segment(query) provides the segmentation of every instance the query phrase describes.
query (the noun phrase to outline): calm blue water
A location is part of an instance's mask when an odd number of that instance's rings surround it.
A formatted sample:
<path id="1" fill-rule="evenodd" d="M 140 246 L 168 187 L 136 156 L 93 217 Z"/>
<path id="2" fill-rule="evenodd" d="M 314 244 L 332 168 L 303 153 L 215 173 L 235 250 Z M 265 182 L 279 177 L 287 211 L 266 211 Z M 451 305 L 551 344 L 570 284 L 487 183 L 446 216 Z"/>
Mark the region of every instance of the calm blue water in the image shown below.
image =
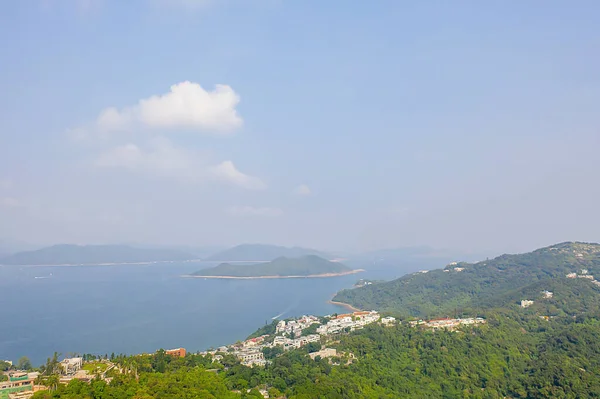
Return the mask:
<path id="1" fill-rule="evenodd" d="M 27 356 L 38 366 L 55 351 L 64 354 L 71 352 L 101 354 L 150 352 L 162 348 L 185 347 L 190 352 L 231 343 L 244 338 L 273 317 L 282 313 L 286 317 L 308 314 L 324 315 L 339 312 L 344 309 L 326 302 L 340 289 L 350 287 L 360 278 L 391 278 L 403 273 L 384 268 L 359 274 L 333 278 L 311 279 L 217 280 L 192 279 L 179 277 L 202 267 L 195 263 L 171 264 L 59 267 L 40 267 L 0 266 L 0 359 L 16 360 L 21 356 Z M 34 277 L 52 275 L 44 280 Z"/>

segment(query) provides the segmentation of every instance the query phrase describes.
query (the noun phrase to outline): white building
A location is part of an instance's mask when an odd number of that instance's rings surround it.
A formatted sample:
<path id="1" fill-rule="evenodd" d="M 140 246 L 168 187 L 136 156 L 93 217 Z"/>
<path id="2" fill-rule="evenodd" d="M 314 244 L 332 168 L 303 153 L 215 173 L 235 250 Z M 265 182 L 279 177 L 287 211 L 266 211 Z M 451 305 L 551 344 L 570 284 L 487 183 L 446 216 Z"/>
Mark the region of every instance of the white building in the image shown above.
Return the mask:
<path id="1" fill-rule="evenodd" d="M 526 308 L 530 306 L 535 302 L 531 300 L 521 300 L 521 305 L 519 305 L 523 308 Z"/>
<path id="2" fill-rule="evenodd" d="M 80 356 L 76 358 L 68 358 L 63 360 L 60 364 L 63 369 L 64 373 L 65 374 L 70 375 L 68 374 L 73 374 L 80 370 L 82 368 L 83 364 L 83 360 Z"/>
<path id="3" fill-rule="evenodd" d="M 253 364 L 257 362 L 264 361 L 264 354 L 260 351 L 243 351 L 245 352 L 240 352 L 236 354 L 243 364 L 249 364 L 249 363 Z"/>
<path id="4" fill-rule="evenodd" d="M 276 333 L 286 332 L 285 331 L 286 325 L 286 321 L 284 320 L 280 320 L 282 321 L 279 321 L 276 327 Z"/>
<path id="5" fill-rule="evenodd" d="M 394 324 L 396 320 L 395 318 L 390 316 L 391 317 L 385 317 L 381 319 L 381 323 L 386 326 Z"/>

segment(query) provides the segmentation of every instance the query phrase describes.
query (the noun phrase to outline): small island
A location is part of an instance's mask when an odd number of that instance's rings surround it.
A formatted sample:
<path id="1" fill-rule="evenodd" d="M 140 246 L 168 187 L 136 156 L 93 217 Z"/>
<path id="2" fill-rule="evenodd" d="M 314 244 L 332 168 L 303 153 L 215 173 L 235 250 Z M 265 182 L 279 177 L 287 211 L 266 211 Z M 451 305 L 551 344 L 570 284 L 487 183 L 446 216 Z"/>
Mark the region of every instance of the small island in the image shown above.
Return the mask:
<path id="1" fill-rule="evenodd" d="M 246 265 L 223 263 L 215 267 L 201 270 L 185 277 L 228 279 L 285 278 L 307 278 L 330 277 L 340 276 L 357 273 L 363 271 L 362 269 L 351 269 L 341 263 L 327 260 L 315 255 L 310 255 L 297 258 L 292 258 L 280 257 L 270 262 L 256 264 Z"/>

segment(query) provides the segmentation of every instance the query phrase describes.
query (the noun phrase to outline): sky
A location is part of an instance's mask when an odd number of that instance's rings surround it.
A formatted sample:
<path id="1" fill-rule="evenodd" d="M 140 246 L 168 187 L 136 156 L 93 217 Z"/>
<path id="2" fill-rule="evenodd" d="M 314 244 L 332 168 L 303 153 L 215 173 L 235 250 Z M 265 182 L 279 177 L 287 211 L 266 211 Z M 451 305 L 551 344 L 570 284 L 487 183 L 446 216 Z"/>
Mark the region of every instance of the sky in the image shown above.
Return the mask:
<path id="1" fill-rule="evenodd" d="M 600 28 L 598 1 L 459 2 L 236 0 L 31 0 L 1 2 L 0 24 L 0 239 L 47 245 L 58 243 L 135 243 L 204 246 L 267 243 L 349 251 L 420 245 L 469 251 L 517 252 L 565 241 L 600 241 Z"/>

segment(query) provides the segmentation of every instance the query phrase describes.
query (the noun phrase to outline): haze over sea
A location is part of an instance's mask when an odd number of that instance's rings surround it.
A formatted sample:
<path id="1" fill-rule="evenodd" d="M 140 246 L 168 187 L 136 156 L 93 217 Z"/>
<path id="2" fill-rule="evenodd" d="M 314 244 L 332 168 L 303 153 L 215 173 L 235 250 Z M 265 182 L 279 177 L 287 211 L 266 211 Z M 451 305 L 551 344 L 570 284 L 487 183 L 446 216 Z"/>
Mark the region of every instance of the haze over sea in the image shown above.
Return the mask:
<path id="1" fill-rule="evenodd" d="M 16 360 L 21 356 L 28 356 L 36 366 L 40 364 L 55 351 L 65 355 L 70 352 L 99 354 L 152 352 L 160 348 L 184 347 L 192 352 L 239 341 L 276 316 L 284 318 L 306 314 L 324 315 L 344 311 L 342 307 L 326 303 L 338 290 L 351 287 L 359 278 L 390 279 L 402 274 L 398 269 L 381 264 L 375 269 L 359 274 L 330 278 L 290 279 L 222 280 L 180 277 L 204 267 L 214 266 L 208 263 L 165 263 L 161 264 L 98 266 L 0 266 L 0 359 Z M 418 264 L 414 270 L 424 267 Z"/>

